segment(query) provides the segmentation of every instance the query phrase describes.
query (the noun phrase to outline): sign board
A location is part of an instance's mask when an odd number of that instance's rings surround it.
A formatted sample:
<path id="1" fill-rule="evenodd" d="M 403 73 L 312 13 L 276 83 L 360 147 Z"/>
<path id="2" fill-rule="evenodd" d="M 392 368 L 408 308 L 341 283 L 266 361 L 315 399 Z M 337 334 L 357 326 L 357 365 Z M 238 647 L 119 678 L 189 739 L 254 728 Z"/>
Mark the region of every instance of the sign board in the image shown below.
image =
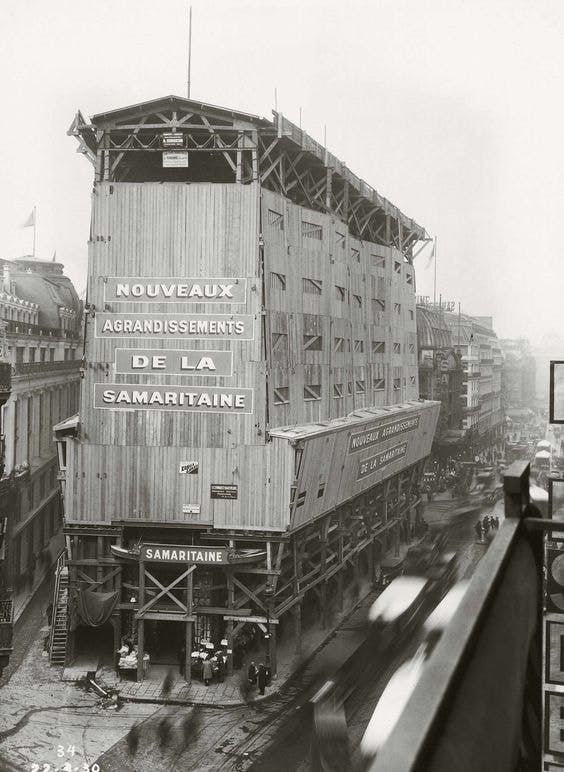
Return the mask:
<path id="1" fill-rule="evenodd" d="M 190 564 L 226 564 L 228 561 L 228 552 L 226 548 L 219 548 L 214 546 L 192 545 L 175 545 L 153 544 L 145 544 L 141 546 L 140 559 L 147 562 L 185 563 Z"/>
<path id="2" fill-rule="evenodd" d="M 179 470 L 179 474 L 198 474 L 199 468 L 199 461 L 186 461 L 180 463 Z"/>
<path id="3" fill-rule="evenodd" d="M 414 431 L 419 427 L 420 415 L 417 414 L 359 432 L 350 435 L 349 446 L 348 453 L 353 453 L 380 443 L 390 438 L 409 431 Z"/>
<path id="4" fill-rule="evenodd" d="M 94 407 L 103 409 L 148 410 L 181 411 L 198 412 L 251 414 L 253 410 L 253 389 L 236 389 L 208 387 L 202 388 L 192 388 L 184 386 L 164 386 L 129 384 L 100 383 L 94 385 Z"/>
<path id="5" fill-rule="evenodd" d="M 177 349 L 172 350 L 154 349 L 137 349 L 115 348 L 115 369 L 117 373 L 154 374 L 161 374 L 166 373 L 199 376 L 232 376 L 233 364 L 233 353 L 229 351 Z"/>
<path id="6" fill-rule="evenodd" d="M 550 385 L 549 422 L 552 424 L 564 424 L 564 361 L 550 361 Z"/>
<path id="7" fill-rule="evenodd" d="M 212 484 L 210 486 L 210 499 L 237 500 L 238 496 L 238 485 L 220 484 Z"/>
<path id="8" fill-rule="evenodd" d="M 183 513 L 183 514 L 192 515 L 199 515 L 201 510 L 201 508 L 199 504 L 195 505 L 196 504 L 193 504 L 189 505 L 183 505 L 182 509 Z"/>
<path id="9" fill-rule="evenodd" d="M 174 132 L 166 132 L 161 135 L 161 142 L 163 147 L 168 148 L 178 148 L 184 147 L 184 136 L 182 133 Z"/>
<path id="10" fill-rule="evenodd" d="M 104 302 L 109 303 L 132 303 L 136 302 L 153 303 L 204 303 L 217 302 L 233 304 L 242 304 L 246 302 L 247 280 L 243 278 L 223 277 L 217 278 L 201 277 L 109 277 L 105 280 L 104 289 Z"/>
<path id="11" fill-rule="evenodd" d="M 404 457 L 407 451 L 407 441 L 398 445 L 392 447 L 366 459 L 360 460 L 356 479 L 359 480 L 372 474 L 384 467 Z"/>
<path id="12" fill-rule="evenodd" d="M 251 315 L 205 314 L 134 313 L 124 314 L 97 312 L 95 319 L 95 337 L 100 338 L 118 338 L 135 336 L 141 338 L 166 339 L 175 339 L 246 340 L 254 340 L 254 319 Z"/>
<path id="13" fill-rule="evenodd" d="M 162 164 L 163 168 L 186 168 L 189 166 L 188 151 L 163 151 L 162 156 Z"/>

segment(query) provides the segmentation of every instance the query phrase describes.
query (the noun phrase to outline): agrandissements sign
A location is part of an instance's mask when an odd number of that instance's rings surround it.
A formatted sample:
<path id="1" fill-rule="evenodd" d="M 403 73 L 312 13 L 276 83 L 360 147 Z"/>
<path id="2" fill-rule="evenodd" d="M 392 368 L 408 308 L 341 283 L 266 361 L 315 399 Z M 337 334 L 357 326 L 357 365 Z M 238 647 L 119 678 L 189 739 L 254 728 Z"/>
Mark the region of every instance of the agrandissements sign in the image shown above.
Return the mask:
<path id="1" fill-rule="evenodd" d="M 95 318 L 95 334 L 97 338 L 119 338 L 127 336 L 133 336 L 163 339 L 174 339 L 185 338 L 217 340 L 254 340 L 254 317 L 249 315 L 205 314 L 138 313 L 122 314 L 98 312 Z"/>
<path id="2" fill-rule="evenodd" d="M 407 452 L 407 441 L 386 450 L 382 451 L 376 455 L 360 461 L 358 469 L 357 481 L 376 472 L 384 467 L 405 456 Z"/>
<path id="3" fill-rule="evenodd" d="M 146 544 L 141 546 L 140 559 L 147 562 L 162 562 L 177 563 L 200 564 L 225 564 L 228 562 L 227 553 L 227 549 L 207 546 Z"/>

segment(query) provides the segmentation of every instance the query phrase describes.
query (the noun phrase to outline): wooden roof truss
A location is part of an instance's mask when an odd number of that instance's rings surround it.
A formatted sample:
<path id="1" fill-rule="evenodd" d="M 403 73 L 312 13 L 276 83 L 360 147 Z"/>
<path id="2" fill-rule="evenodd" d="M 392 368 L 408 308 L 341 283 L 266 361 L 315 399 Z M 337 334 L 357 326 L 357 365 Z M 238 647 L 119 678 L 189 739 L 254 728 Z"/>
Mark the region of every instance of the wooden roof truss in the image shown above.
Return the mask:
<path id="1" fill-rule="evenodd" d="M 182 149 L 191 153 L 206 153 L 215 160 L 210 166 L 210 182 L 218 169 L 216 159 L 222 158 L 225 164 L 220 168 L 221 180 L 230 179 L 241 184 L 257 182 L 301 205 L 317 211 L 331 214 L 346 224 L 354 237 L 386 246 L 395 246 L 411 263 L 414 244 L 430 240 L 425 230 L 401 213 L 398 209 L 350 171 L 344 164 L 300 129 L 275 111 L 273 123 L 260 118 L 175 97 L 166 98 L 96 116 L 90 124 L 79 111 L 68 132 L 79 141 L 78 151 L 84 153 L 95 166 L 95 181 L 129 181 L 132 168 L 139 168 L 143 157 L 135 154 L 163 153 L 163 134 L 182 134 Z"/>

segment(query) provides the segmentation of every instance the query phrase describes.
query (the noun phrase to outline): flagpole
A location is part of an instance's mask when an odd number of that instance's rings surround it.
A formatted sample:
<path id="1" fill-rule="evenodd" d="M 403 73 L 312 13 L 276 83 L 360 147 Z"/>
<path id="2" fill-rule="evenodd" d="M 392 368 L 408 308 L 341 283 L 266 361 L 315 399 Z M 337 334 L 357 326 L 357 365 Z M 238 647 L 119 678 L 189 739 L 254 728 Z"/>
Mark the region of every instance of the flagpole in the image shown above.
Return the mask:
<path id="1" fill-rule="evenodd" d="M 433 304 L 436 305 L 436 289 L 437 267 L 437 245 L 438 237 L 435 237 L 434 250 L 434 279 L 433 300 Z"/>
<path id="2" fill-rule="evenodd" d="M 36 223 L 37 219 L 36 210 L 36 206 L 34 206 L 33 211 L 33 255 L 32 253 L 33 258 L 35 258 L 36 248 Z"/>

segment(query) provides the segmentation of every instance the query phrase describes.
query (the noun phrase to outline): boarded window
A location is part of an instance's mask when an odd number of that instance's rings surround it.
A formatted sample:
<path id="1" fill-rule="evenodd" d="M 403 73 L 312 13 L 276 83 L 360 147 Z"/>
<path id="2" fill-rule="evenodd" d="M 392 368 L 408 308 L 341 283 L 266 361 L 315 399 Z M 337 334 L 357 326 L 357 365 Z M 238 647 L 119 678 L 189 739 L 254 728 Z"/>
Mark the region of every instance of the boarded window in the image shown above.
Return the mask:
<path id="1" fill-rule="evenodd" d="M 373 298 L 372 301 L 373 310 L 377 312 L 384 311 L 386 306 L 385 300 L 376 298 Z"/>
<path id="2" fill-rule="evenodd" d="M 322 351 L 322 336 L 318 335 L 303 335 L 303 346 L 304 350 Z"/>
<path id="3" fill-rule="evenodd" d="M 356 393 L 365 393 L 366 389 L 364 380 L 355 380 L 355 389 Z"/>
<path id="4" fill-rule="evenodd" d="M 360 263 L 360 250 L 359 250 L 355 248 L 351 248 L 351 261 L 355 262 Z"/>
<path id="5" fill-rule="evenodd" d="M 286 290 L 286 275 L 280 273 L 272 272 L 270 273 L 271 280 L 271 288 L 284 291 Z"/>
<path id="6" fill-rule="evenodd" d="M 398 314 L 402 313 L 401 312 L 401 304 L 399 303 L 394 303 L 394 312 Z"/>
<path id="7" fill-rule="evenodd" d="M 347 394 L 348 396 L 352 396 L 353 392 L 353 386 L 352 382 L 347 382 Z"/>
<path id="8" fill-rule="evenodd" d="M 412 274 L 406 274 L 406 280 L 407 284 L 412 285 L 413 283 L 413 278 Z"/>
<path id="9" fill-rule="evenodd" d="M 336 242 L 337 246 L 343 249 L 345 248 L 345 234 L 339 233 L 341 232 L 336 232 Z"/>
<path id="10" fill-rule="evenodd" d="M 268 224 L 275 229 L 280 230 L 284 230 L 284 219 L 283 214 L 269 209 L 268 212 Z"/>
<path id="11" fill-rule="evenodd" d="M 319 498 L 323 497 L 326 483 L 324 482 L 320 482 L 318 489 L 317 496 L 317 498 Z"/>
<path id="12" fill-rule="evenodd" d="M 360 353 L 364 352 L 364 341 L 360 339 L 356 339 L 358 340 L 354 340 L 354 351 L 356 352 L 360 352 Z"/>
<path id="13" fill-rule="evenodd" d="M 304 386 L 304 401 L 314 401 L 321 400 L 321 384 L 308 384 Z"/>
<path id="14" fill-rule="evenodd" d="M 353 303 L 353 307 L 357 308 L 361 308 L 362 306 L 362 297 L 359 295 L 354 294 L 352 295 Z"/>
<path id="15" fill-rule="evenodd" d="M 314 279 L 306 278 L 302 278 L 302 284 L 303 292 L 311 294 L 320 295 L 322 294 L 322 281 Z"/>
<path id="16" fill-rule="evenodd" d="M 375 378 L 373 382 L 373 386 L 374 390 L 384 390 L 385 388 L 385 379 L 383 378 Z"/>
<path id="17" fill-rule="evenodd" d="M 343 398 L 344 396 L 344 386 L 341 382 L 340 384 L 334 384 L 333 387 L 333 397 L 336 398 Z"/>
<path id="18" fill-rule="evenodd" d="M 288 336 L 286 333 L 273 332 L 271 335 L 272 343 L 272 350 L 275 351 L 283 350 L 287 350 L 287 346 Z"/>
<path id="19" fill-rule="evenodd" d="M 395 261 L 394 262 L 394 272 L 398 274 L 402 273 L 401 272 L 401 262 Z"/>
<path id="20" fill-rule="evenodd" d="M 416 377 L 414 376 L 410 376 L 410 385 L 415 386 L 416 384 Z"/>
<path id="21" fill-rule="evenodd" d="M 401 387 L 401 379 L 399 378 L 394 378 L 393 381 L 393 390 L 396 391 L 400 389 Z"/>
<path id="22" fill-rule="evenodd" d="M 371 261 L 373 266 L 379 268 L 385 268 L 386 266 L 386 258 L 383 256 L 376 255 L 372 254 L 371 257 Z"/>
<path id="23" fill-rule="evenodd" d="M 322 227 L 316 224 L 304 221 L 302 221 L 301 228 L 302 237 L 317 240 L 322 240 L 323 234 Z"/>
<path id="24" fill-rule="evenodd" d="M 372 352 L 375 353 L 385 353 L 385 342 L 383 341 L 372 341 Z"/>
<path id="25" fill-rule="evenodd" d="M 396 342 L 396 343 L 393 344 L 393 353 L 397 354 L 401 354 L 401 344 Z"/>
<path id="26" fill-rule="evenodd" d="M 335 286 L 335 292 L 336 298 L 338 301 L 345 302 L 347 298 L 347 290 L 343 287 L 336 285 Z"/>
<path id="27" fill-rule="evenodd" d="M 414 320 L 414 312 L 413 310 L 409 310 L 409 318 L 410 320 Z"/>
<path id="28" fill-rule="evenodd" d="M 274 400 L 274 404 L 277 405 L 288 404 L 290 400 L 289 393 L 289 387 L 288 386 L 284 387 L 278 387 L 273 389 Z"/>
<path id="29" fill-rule="evenodd" d="M 334 342 L 333 351 L 336 352 L 344 352 L 345 350 L 345 338 L 343 337 L 336 337 L 334 338 Z"/>

